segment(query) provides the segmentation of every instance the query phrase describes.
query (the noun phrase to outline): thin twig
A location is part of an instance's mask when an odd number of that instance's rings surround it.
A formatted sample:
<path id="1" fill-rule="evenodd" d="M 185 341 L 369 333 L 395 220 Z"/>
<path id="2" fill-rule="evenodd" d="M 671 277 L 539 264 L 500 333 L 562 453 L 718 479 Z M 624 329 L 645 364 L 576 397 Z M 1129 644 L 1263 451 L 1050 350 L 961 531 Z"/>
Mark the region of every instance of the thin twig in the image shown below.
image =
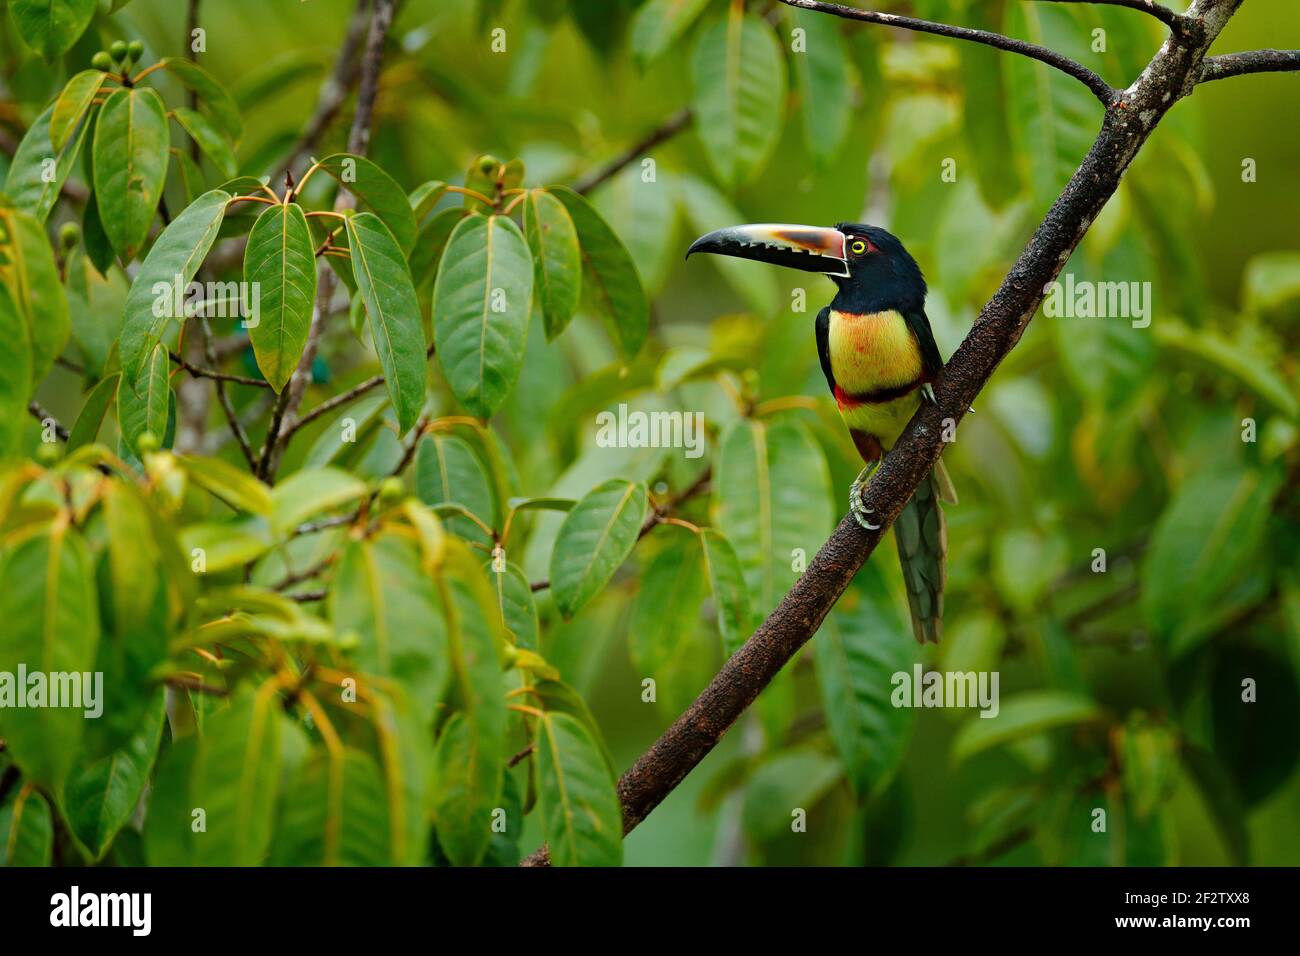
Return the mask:
<path id="1" fill-rule="evenodd" d="M 1258 50 L 1206 57 L 1202 64 L 1198 82 L 1203 83 L 1241 75 L 1276 72 L 1300 72 L 1300 50 L 1262 49 Z"/>
<path id="2" fill-rule="evenodd" d="M 56 436 L 63 441 L 67 441 L 69 437 L 69 430 L 64 426 L 49 412 L 34 399 L 28 402 L 28 412 L 44 425 L 47 421 L 51 423 L 55 430 Z"/>
<path id="3" fill-rule="evenodd" d="M 171 361 L 193 376 L 199 378 L 206 378 L 222 382 L 227 382 L 254 387 L 270 389 L 270 384 L 265 380 L 219 372 L 213 369 L 196 366 L 186 360 L 177 353 L 168 351 Z"/>
<path id="4" fill-rule="evenodd" d="M 1160 20 L 1173 29 L 1181 29 L 1183 18 L 1173 10 L 1151 0 L 1037 0 L 1037 2 L 1080 3 L 1091 3 L 1101 5 L 1110 5 L 1124 7 L 1146 13 Z"/>
<path id="5" fill-rule="evenodd" d="M 650 151 L 673 137 L 691 124 L 693 115 L 690 109 L 682 109 L 655 129 L 643 139 L 603 166 L 583 176 L 573 187 L 576 192 L 585 195 L 643 157 Z"/>
<path id="6" fill-rule="evenodd" d="M 1119 94 L 1095 72 L 1068 57 L 1044 47 L 989 31 L 949 25 L 911 17 L 858 9 L 820 0 L 778 0 L 786 5 L 820 12 L 847 19 L 893 27 L 978 43 L 1031 58 L 1054 68 L 1078 80 L 1086 86 L 1103 105 L 1109 107 Z"/>

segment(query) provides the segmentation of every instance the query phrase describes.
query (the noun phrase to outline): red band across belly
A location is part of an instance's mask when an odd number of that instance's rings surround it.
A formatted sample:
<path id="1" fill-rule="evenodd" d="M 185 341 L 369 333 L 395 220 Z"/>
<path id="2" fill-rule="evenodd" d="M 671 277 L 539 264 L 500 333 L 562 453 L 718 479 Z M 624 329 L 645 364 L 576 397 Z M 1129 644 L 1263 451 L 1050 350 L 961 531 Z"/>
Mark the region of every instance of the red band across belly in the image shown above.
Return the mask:
<path id="1" fill-rule="evenodd" d="M 881 404 L 901 398 L 909 394 L 921 385 L 925 379 L 919 379 L 912 382 L 858 394 L 850 394 L 844 391 L 838 384 L 834 387 L 833 391 L 838 407 L 843 408 L 850 408 L 868 404 Z"/>

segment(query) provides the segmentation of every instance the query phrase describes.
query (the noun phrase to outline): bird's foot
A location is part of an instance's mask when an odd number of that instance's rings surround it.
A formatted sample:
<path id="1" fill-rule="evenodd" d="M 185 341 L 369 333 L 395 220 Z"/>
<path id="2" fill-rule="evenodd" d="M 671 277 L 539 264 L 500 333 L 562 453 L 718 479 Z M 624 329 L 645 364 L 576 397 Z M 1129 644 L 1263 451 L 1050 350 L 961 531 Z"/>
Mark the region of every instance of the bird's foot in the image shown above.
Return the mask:
<path id="1" fill-rule="evenodd" d="M 872 522 L 871 517 L 875 510 L 867 506 L 862 499 L 862 493 L 869 478 L 875 468 L 869 466 L 863 470 L 851 485 L 849 499 L 850 510 L 855 520 L 864 530 L 871 531 L 881 530 L 881 525 Z"/>

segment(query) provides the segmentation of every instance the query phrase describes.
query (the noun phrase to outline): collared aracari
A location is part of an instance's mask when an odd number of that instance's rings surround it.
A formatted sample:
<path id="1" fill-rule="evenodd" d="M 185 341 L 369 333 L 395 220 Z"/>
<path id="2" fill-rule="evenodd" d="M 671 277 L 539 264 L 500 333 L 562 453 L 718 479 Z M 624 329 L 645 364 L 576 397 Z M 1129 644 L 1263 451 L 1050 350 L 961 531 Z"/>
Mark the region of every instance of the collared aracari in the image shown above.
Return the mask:
<path id="1" fill-rule="evenodd" d="M 891 449 L 922 401 L 934 399 L 929 384 L 943 364 L 924 309 L 927 288 L 920 267 L 895 236 L 876 226 L 842 223 L 833 228 L 770 224 L 745 225 L 713 231 L 694 242 L 686 254 L 711 253 L 749 259 L 827 275 L 839 288 L 833 299 L 816 317 L 815 330 L 820 366 L 865 467 L 850 488 L 850 510 L 861 527 L 878 530 L 861 495 L 865 483 L 885 452 Z M 904 576 L 915 637 L 919 642 L 938 642 L 941 634 L 947 534 L 940 502 L 957 503 L 952 485 L 941 460 L 917 489 L 895 523 L 895 536 Z"/>

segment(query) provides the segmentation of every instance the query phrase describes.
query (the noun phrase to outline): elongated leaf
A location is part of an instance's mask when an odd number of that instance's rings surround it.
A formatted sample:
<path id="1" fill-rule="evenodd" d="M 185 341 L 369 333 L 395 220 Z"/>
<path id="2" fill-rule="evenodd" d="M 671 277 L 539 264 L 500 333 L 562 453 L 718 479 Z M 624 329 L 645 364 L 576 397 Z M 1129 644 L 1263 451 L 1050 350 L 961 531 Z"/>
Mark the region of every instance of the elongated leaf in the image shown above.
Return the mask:
<path id="1" fill-rule="evenodd" d="M 528 192 L 524 204 L 525 231 L 534 263 L 534 287 L 541 306 L 548 341 L 558 336 L 573 317 L 579 302 L 581 286 L 581 261 L 576 229 L 563 203 L 544 190 L 534 189 Z"/>
<path id="2" fill-rule="evenodd" d="M 355 632 L 361 641 L 353 659 L 363 671 L 398 681 L 406 688 L 427 724 L 443 696 L 451 669 L 445 627 L 433 583 L 423 570 L 419 552 L 410 539 L 383 534 L 375 538 L 352 541 L 343 552 L 329 594 L 330 619 L 339 633 Z"/>
<path id="3" fill-rule="evenodd" d="M 193 456 L 176 458 L 192 482 L 235 509 L 262 516 L 270 516 L 273 508 L 271 494 L 266 485 L 243 469 L 216 458 Z"/>
<path id="4" fill-rule="evenodd" d="M 73 337 L 82 356 L 84 372 L 88 378 L 98 378 L 104 374 L 114 344 L 118 338 L 129 282 L 121 271 L 110 271 L 106 277 L 97 272 L 91 265 L 87 254 L 77 246 L 67 252 L 64 262 L 65 284 Z"/>
<path id="5" fill-rule="evenodd" d="M 113 91 L 100 110 L 93 140 L 94 191 L 104 229 L 114 249 L 126 260 L 133 259 L 146 240 L 164 186 L 169 157 L 169 136 L 165 105 L 157 93 L 149 88 L 123 89 Z"/>
<path id="6" fill-rule="evenodd" d="M 655 177 L 649 177 L 645 168 L 634 164 L 597 189 L 591 198 L 595 208 L 624 244 L 634 264 L 646 293 L 651 297 L 663 288 L 672 269 L 680 259 L 678 232 L 679 207 L 677 181 L 681 174 L 657 171 Z"/>
<path id="7" fill-rule="evenodd" d="M 559 866 L 619 866 L 622 861 L 622 811 L 615 788 L 615 783 L 598 745 L 582 722 L 568 714 L 546 711 L 539 722 L 537 746 L 538 772 L 538 800 L 544 834 L 549 844 L 552 864 Z"/>
<path id="8" fill-rule="evenodd" d="M 992 718 L 974 717 L 968 719 L 954 739 L 951 752 L 954 762 L 961 761 L 989 748 L 1057 727 L 1089 721 L 1097 718 L 1098 710 L 1094 701 L 1081 695 L 1055 691 L 1032 691 L 1022 693 L 1002 702 L 997 716 Z"/>
<path id="9" fill-rule="evenodd" d="M 799 93 L 803 135 L 806 147 L 817 164 L 823 167 L 837 156 L 846 139 L 852 114 L 853 89 L 845 47 L 836 20 L 814 11 L 790 9 L 785 11 L 788 21 L 803 32 L 801 47 L 794 50 L 792 60 L 795 87 Z"/>
<path id="10" fill-rule="evenodd" d="M 759 768 L 748 785 L 742 813 L 744 831 L 754 839 L 761 841 L 770 840 L 789 830 L 794 809 L 801 809 L 810 812 L 837 782 L 841 770 L 832 758 L 809 747 L 800 747 L 779 752 Z"/>
<path id="11" fill-rule="evenodd" d="M 371 722 L 377 739 L 380 768 L 383 775 L 390 827 L 390 858 L 396 865 L 420 865 L 427 855 L 429 834 L 429 798 L 432 764 L 428 725 L 420 716 L 417 709 L 400 687 L 394 687 L 387 693 L 373 693 Z"/>
<path id="12" fill-rule="evenodd" d="M 154 347 L 162 338 L 169 321 L 183 322 L 184 314 L 176 314 L 177 284 L 183 289 L 191 281 L 217 236 L 230 194 L 220 189 L 206 192 L 176 217 L 157 239 L 139 270 L 128 293 L 119 345 L 123 373 L 132 379 Z"/>
<path id="13" fill-rule="evenodd" d="M 19 674 L 43 672 L 49 692 L 55 690 L 51 682 L 58 673 L 75 674 L 78 685 L 93 668 L 99 636 L 99 618 L 91 557 L 79 533 L 61 521 L 9 548 L 0 561 L 0 619 L 7 623 L 0 631 L 0 673 L 14 675 L 8 692 L 19 693 L 25 685 Z M 28 693 L 25 706 L 0 706 L 0 734 L 7 742 L 7 748 L 27 779 L 59 795 L 73 762 L 91 704 L 91 688 L 83 685 L 81 699 L 59 707 L 50 706 L 50 697 L 38 704 Z"/>
<path id="14" fill-rule="evenodd" d="M 53 130 L 52 119 L 57 103 L 40 114 L 21 141 L 10 165 L 4 184 L 4 191 L 12 200 L 14 207 L 27 213 L 41 223 L 46 220 L 79 156 L 90 124 L 81 124 L 68 130 L 66 138 L 56 146 L 51 143 Z M 80 122 L 80 114 L 73 122 Z"/>
<path id="15" fill-rule="evenodd" d="M 755 613 L 763 617 L 775 606 L 797 577 L 800 556 L 809 560 L 827 536 L 833 519 L 830 484 L 824 454 L 802 425 L 785 421 L 773 425 L 744 419 L 727 430 L 719 444 L 713 505 L 718 526 L 732 543 L 743 568 Z"/>
<path id="16" fill-rule="evenodd" d="M 17 456 L 29 396 L 32 390 L 32 364 L 31 347 L 27 327 L 14 302 L 7 287 L 0 285 L 0 341 L 7 343 L 7 353 L 0 365 L 0 461 Z"/>
<path id="17" fill-rule="evenodd" d="M 153 535 L 146 502 L 133 485 L 115 482 L 106 490 L 104 498 L 104 516 L 108 537 L 109 574 L 112 584 L 112 601 L 115 634 L 124 638 L 147 617 L 160 584 L 158 569 L 161 559 Z"/>
<path id="18" fill-rule="evenodd" d="M 260 557 L 271 549 L 273 543 L 265 533 L 259 533 L 242 520 L 191 524 L 180 530 L 179 537 L 180 544 L 186 554 L 203 553 L 205 573 L 216 573 L 241 566 Z"/>
<path id="19" fill-rule="evenodd" d="M 282 533 L 286 533 L 301 523 L 315 516 L 357 501 L 367 493 L 366 483 L 341 469 L 330 467 L 302 469 L 277 484 L 271 493 L 272 525 Z"/>
<path id="20" fill-rule="evenodd" d="M 417 421 L 424 403 L 427 378 L 426 348 L 418 302 L 407 263 L 392 234 L 380 219 L 369 213 L 361 213 L 347 219 L 353 273 L 366 307 L 368 328 L 385 375 L 387 389 L 398 418 L 399 432 L 404 435 Z"/>
<path id="21" fill-rule="evenodd" d="M 154 347 L 148 360 L 133 380 L 122 374 L 118 381 L 116 401 L 119 429 L 123 440 L 132 453 L 139 454 L 139 438 L 146 433 L 151 434 L 160 444 L 164 443 L 167 430 L 170 398 L 169 375 L 169 357 L 165 347 L 159 344 Z"/>
<path id="22" fill-rule="evenodd" d="M 404 255 L 411 253 L 417 233 L 417 218 L 407 195 L 393 178 L 376 164 L 364 157 L 338 152 L 320 160 L 321 169 L 351 193 L 368 209 L 380 218 L 395 238 Z"/>
<path id="23" fill-rule="evenodd" d="M 203 152 L 223 176 L 228 178 L 236 176 L 238 166 L 234 153 L 218 129 L 202 113 L 183 107 L 176 107 L 171 113 L 185 131 L 199 146 Z"/>
<path id="24" fill-rule="evenodd" d="M 160 692 L 139 731 L 124 748 L 97 760 L 79 762 L 70 775 L 64 800 L 65 812 L 73 832 L 94 861 L 102 858 L 118 833 L 130 818 L 140 800 L 157 755 L 165 715 L 164 700 Z"/>
<path id="25" fill-rule="evenodd" d="M 408 199 L 417 223 L 423 220 L 425 216 L 429 214 L 437 203 L 446 195 L 448 184 L 439 180 L 432 180 L 421 184 L 409 194 Z"/>
<path id="26" fill-rule="evenodd" d="M 1284 374 L 1274 366 L 1273 357 L 1251 349 L 1238 342 L 1226 338 L 1207 328 L 1193 330 L 1175 320 L 1163 320 L 1150 329 L 1161 346 L 1203 361 L 1215 370 L 1234 376 L 1258 396 L 1294 421 L 1300 416 L 1300 402 L 1293 385 L 1289 385 Z"/>
<path id="27" fill-rule="evenodd" d="M 763 167 L 779 136 L 786 85 L 785 62 L 778 42 L 770 26 L 756 16 L 743 14 L 743 7 L 735 6 L 727 17 L 713 23 L 700 34 L 693 57 L 693 106 L 699 131 L 711 166 L 724 186 L 731 188 L 749 179 Z"/>
<path id="28" fill-rule="evenodd" d="M 1148 624 L 1165 642 L 1173 657 L 1182 656 L 1206 635 L 1197 626 L 1207 616 L 1261 544 L 1279 482 L 1276 473 L 1230 465 L 1191 473 L 1158 520 L 1144 564 L 1143 610 Z"/>
<path id="29" fill-rule="evenodd" d="M 14 209 L 0 208 L 0 279 L 9 289 L 13 302 L 26 325 L 31 352 L 31 384 L 34 388 L 43 380 L 67 342 L 70 332 L 70 320 L 66 296 L 59 280 L 58 268 L 43 226 L 32 216 Z"/>
<path id="30" fill-rule="evenodd" d="M 622 242 L 594 208 L 581 196 L 567 187 L 551 187 L 548 191 L 564 204 L 577 230 L 582 258 L 584 299 L 595 309 L 624 357 L 630 359 L 640 351 L 648 332 L 649 306 L 636 267 Z"/>
<path id="31" fill-rule="evenodd" d="M 594 488 L 566 515 L 556 539 L 550 562 L 550 582 L 556 605 L 566 619 L 572 617 L 603 588 L 630 553 L 637 540 L 647 510 L 647 497 L 644 485 L 619 479 L 612 479 Z"/>
<path id="32" fill-rule="evenodd" d="M 646 568 L 641 579 L 640 590 L 634 603 L 629 628 L 629 649 L 633 662 L 643 676 L 660 678 L 664 669 L 681 653 L 683 646 L 696 637 L 698 616 L 707 585 L 707 574 L 703 564 L 703 553 L 692 533 L 675 534 L 671 544 L 658 553 Z"/>
<path id="33" fill-rule="evenodd" d="M 99 70 L 91 69 L 79 72 L 68 81 L 53 105 L 48 129 L 51 146 L 56 150 L 61 149 L 69 140 L 89 110 L 93 101 L 107 78 L 107 74 Z"/>
<path id="34" fill-rule="evenodd" d="M 53 822 L 49 804 L 40 792 L 30 785 L 22 788 L 11 803 L 0 808 L 0 866 L 42 867 L 51 865 L 53 845 Z"/>
<path id="35" fill-rule="evenodd" d="M 491 571 L 489 576 L 502 624 L 510 632 L 516 646 L 524 649 L 535 650 L 539 647 L 540 631 L 537 608 L 530 583 L 519 567 L 508 562 L 503 571 Z M 487 565 L 490 570 L 492 565 L 490 560 Z"/>
<path id="36" fill-rule="evenodd" d="M 903 757 L 917 711 L 911 707 L 895 707 L 891 700 L 893 675 L 902 671 L 910 682 L 918 647 L 874 563 L 860 571 L 850 591 L 842 598 L 813 642 L 817 677 L 830 734 L 856 793 L 865 798 L 881 792 L 892 778 Z"/>
<path id="37" fill-rule="evenodd" d="M 712 596 L 724 653 L 728 658 L 747 640 L 754 626 L 748 591 L 740 562 L 729 540 L 715 529 L 704 529 L 699 537 L 705 569 Z"/>
<path id="38" fill-rule="evenodd" d="M 410 254 L 410 267 L 414 281 L 422 296 L 435 280 L 446 246 L 455 228 L 467 214 L 463 208 L 451 208 L 439 212 L 420 228 L 415 247 Z"/>
<path id="39" fill-rule="evenodd" d="M 243 136 L 243 125 L 237 104 L 221 83 L 205 70 L 191 61 L 179 58 L 166 58 L 160 61 L 160 65 L 174 75 L 181 83 L 194 92 L 211 114 L 215 124 L 230 141 L 237 144 Z"/>
<path id="40" fill-rule="evenodd" d="M 417 450 L 415 466 L 415 488 L 420 500 L 431 507 L 451 503 L 459 504 L 489 527 L 497 527 L 496 514 L 489 477 L 480 459 L 463 439 L 443 433 L 433 433 L 422 438 Z M 451 517 L 446 520 L 448 530 L 467 539 L 489 543 L 487 534 L 469 519 L 462 517 Z"/>
<path id="41" fill-rule="evenodd" d="M 278 866 L 373 866 L 393 863 L 388 801 L 383 776 L 373 757 L 353 747 L 346 747 L 338 760 L 324 748 L 317 748 L 293 776 L 286 789 L 295 798 L 284 802 L 276 833 L 271 862 Z"/>
<path id="42" fill-rule="evenodd" d="M 83 239 L 87 255 L 101 275 L 106 276 L 115 260 L 115 254 L 99 217 L 98 203 L 93 194 L 88 199 L 84 210 L 82 223 Z"/>
<path id="43" fill-rule="evenodd" d="M 643 66 L 649 64 L 665 52 L 692 24 L 706 7 L 709 0 L 650 0 L 637 11 L 630 28 L 631 46 L 634 55 Z"/>
<path id="44" fill-rule="evenodd" d="M 250 328 L 249 335 L 260 370 L 276 392 L 281 391 L 292 375 L 305 348 L 316 296 L 316 264 L 311 234 L 302 208 L 295 203 L 267 207 L 257 220 L 249 235 L 244 264 L 245 280 L 258 298 L 258 322 Z"/>
<path id="45" fill-rule="evenodd" d="M 24 42 L 47 60 L 51 60 L 64 54 L 76 43 L 92 19 L 96 8 L 96 0 L 12 0 L 9 7 L 18 31 Z"/>
<path id="46" fill-rule="evenodd" d="M 434 292 L 433 319 L 438 358 L 454 396 L 476 417 L 487 419 L 500 407 L 516 382 L 523 365 L 533 293 L 533 265 L 528 246 L 515 224 L 504 216 L 469 216 L 456 225 L 440 264 Z"/>

